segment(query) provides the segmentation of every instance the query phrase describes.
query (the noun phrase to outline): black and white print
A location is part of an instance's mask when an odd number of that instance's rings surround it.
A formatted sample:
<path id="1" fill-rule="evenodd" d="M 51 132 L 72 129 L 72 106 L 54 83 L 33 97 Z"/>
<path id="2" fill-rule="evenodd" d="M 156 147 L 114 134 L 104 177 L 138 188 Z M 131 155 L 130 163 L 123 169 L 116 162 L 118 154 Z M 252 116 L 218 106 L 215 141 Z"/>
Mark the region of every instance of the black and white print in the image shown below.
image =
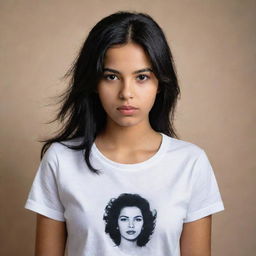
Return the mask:
<path id="1" fill-rule="evenodd" d="M 151 211 L 149 202 L 144 198 L 137 194 L 122 193 L 119 197 L 111 199 L 105 208 L 103 219 L 105 222 L 105 231 L 110 237 L 115 244 L 117 246 L 121 249 L 133 249 L 145 247 L 151 238 L 155 229 L 157 213 L 155 209 Z"/>

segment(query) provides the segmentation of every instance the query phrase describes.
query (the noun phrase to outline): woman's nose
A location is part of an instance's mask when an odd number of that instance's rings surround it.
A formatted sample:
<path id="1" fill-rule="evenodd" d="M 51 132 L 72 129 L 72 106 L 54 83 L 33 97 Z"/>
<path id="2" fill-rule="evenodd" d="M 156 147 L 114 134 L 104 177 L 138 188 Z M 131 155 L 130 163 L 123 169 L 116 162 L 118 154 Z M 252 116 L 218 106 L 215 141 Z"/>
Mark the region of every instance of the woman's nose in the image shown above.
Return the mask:
<path id="1" fill-rule="evenodd" d="M 134 221 L 130 220 L 132 221 L 129 221 L 129 225 L 130 229 L 132 227 L 134 227 Z"/>
<path id="2" fill-rule="evenodd" d="M 132 81 L 127 79 L 122 82 L 120 87 L 119 96 L 124 99 L 128 99 L 129 98 L 134 97 L 134 92 L 133 83 Z"/>

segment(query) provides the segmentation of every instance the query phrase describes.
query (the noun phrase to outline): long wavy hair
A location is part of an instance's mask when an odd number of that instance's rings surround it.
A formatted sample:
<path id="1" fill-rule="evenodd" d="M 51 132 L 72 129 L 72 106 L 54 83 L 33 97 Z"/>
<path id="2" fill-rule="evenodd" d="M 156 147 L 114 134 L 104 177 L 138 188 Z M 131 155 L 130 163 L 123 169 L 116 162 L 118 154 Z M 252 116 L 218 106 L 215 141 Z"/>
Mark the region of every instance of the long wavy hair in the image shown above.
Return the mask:
<path id="1" fill-rule="evenodd" d="M 114 45 L 124 44 L 131 42 L 138 44 L 143 48 L 150 58 L 153 70 L 158 80 L 160 92 L 156 96 L 155 102 L 149 114 L 149 121 L 151 126 L 155 131 L 164 133 L 169 136 L 178 138 L 173 123 L 176 104 L 180 91 L 178 83 L 172 55 L 163 31 L 149 14 L 133 12 L 119 11 L 108 16 L 99 21 L 91 30 L 70 69 L 65 73 L 64 78 L 69 78 L 69 86 L 63 93 L 58 96 L 60 107 L 56 117 L 48 123 L 59 121 L 62 125 L 56 136 L 45 140 L 41 140 L 44 144 L 41 150 L 41 159 L 52 143 L 58 142 L 74 150 L 84 150 L 84 159 L 89 169 L 94 173 L 99 174 L 101 171 L 94 168 L 91 164 L 89 159 L 92 146 L 97 135 L 105 128 L 106 122 L 106 113 L 102 106 L 98 95 L 96 92 L 97 85 L 103 73 L 103 63 L 105 54 L 108 48 Z M 63 142 L 81 137 L 79 145 L 67 145 Z"/>
<path id="2" fill-rule="evenodd" d="M 121 241 L 121 235 L 119 230 L 117 229 L 118 225 L 118 220 L 121 210 L 125 207 L 133 206 L 138 207 L 141 211 L 143 218 L 144 222 L 143 224 L 143 228 L 137 239 L 136 244 L 141 247 L 146 245 L 150 239 L 150 238 L 153 233 L 156 224 L 156 220 L 157 214 L 156 210 L 152 211 L 150 210 L 150 206 L 147 200 L 143 198 L 137 194 L 133 194 L 123 193 L 117 198 L 112 198 L 108 204 L 105 208 L 105 212 L 103 216 L 103 220 L 104 220 L 106 224 L 105 228 L 105 232 L 108 233 L 111 238 L 116 245 L 120 245 Z"/>

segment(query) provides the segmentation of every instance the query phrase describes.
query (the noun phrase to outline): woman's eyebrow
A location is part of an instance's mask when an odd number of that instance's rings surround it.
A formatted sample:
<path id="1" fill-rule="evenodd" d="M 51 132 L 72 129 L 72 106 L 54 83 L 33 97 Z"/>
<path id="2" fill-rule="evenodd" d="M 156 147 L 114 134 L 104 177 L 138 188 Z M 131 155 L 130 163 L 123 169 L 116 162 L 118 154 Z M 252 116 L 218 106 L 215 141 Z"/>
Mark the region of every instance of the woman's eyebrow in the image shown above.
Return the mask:
<path id="1" fill-rule="evenodd" d="M 123 217 L 129 218 L 129 216 L 123 215 L 121 215 L 120 218 Z M 141 217 L 142 219 L 142 215 L 136 215 L 138 216 L 134 216 L 134 218 Z"/>
<path id="2" fill-rule="evenodd" d="M 137 74 L 143 72 L 152 72 L 153 74 L 153 70 L 150 68 L 144 68 L 133 72 L 133 74 Z M 104 68 L 103 71 L 104 72 L 108 71 L 111 72 L 118 74 L 119 74 L 121 73 L 117 70 L 109 68 Z"/>

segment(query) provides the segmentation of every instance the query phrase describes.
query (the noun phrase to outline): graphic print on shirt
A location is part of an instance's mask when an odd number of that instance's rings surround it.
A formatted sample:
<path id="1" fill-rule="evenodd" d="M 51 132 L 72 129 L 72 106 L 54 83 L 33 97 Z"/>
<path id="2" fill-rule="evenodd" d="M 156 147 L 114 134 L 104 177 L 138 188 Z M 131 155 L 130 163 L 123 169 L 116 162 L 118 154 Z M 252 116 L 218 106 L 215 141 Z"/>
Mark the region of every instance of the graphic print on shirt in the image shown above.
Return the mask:
<path id="1" fill-rule="evenodd" d="M 103 220 L 105 221 L 105 231 L 119 248 L 122 249 L 122 247 L 133 249 L 144 247 L 149 241 L 154 231 L 156 223 L 157 212 L 154 208 L 151 212 L 149 203 L 146 199 L 137 194 L 122 193 L 118 198 L 112 198 L 109 202 L 105 208 L 105 212 L 103 216 Z"/>

